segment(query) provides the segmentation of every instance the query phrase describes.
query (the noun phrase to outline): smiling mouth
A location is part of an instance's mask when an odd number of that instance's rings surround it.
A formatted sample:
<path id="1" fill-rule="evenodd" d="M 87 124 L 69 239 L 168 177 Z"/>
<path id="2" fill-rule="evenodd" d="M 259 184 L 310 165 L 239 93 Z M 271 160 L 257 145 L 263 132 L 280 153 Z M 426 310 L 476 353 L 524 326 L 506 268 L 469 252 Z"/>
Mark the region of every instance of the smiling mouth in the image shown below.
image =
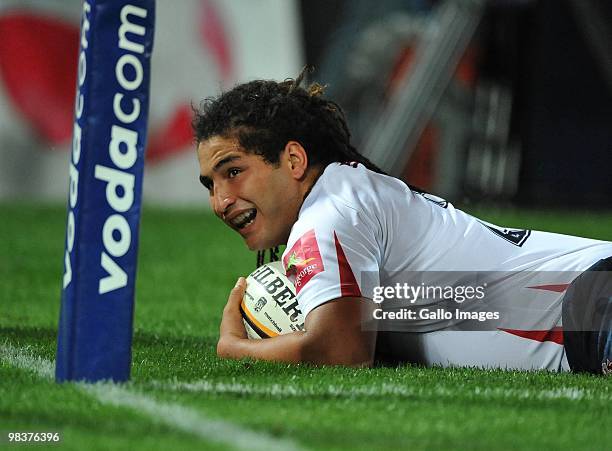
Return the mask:
<path id="1" fill-rule="evenodd" d="M 229 221 L 232 226 L 238 229 L 242 229 L 247 226 L 253 223 L 257 214 L 257 209 L 251 209 L 245 212 L 238 215 L 234 218 Z"/>

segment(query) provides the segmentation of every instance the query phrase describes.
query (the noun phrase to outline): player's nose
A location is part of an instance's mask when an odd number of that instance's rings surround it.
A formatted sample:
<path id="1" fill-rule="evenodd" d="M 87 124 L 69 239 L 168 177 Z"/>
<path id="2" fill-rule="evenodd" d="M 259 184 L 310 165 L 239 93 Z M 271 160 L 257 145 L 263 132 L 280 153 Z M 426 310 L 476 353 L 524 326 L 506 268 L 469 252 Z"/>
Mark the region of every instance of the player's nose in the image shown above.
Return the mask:
<path id="1" fill-rule="evenodd" d="M 226 214 L 228 213 L 231 206 L 235 203 L 236 199 L 232 194 L 219 192 L 215 194 L 214 199 L 213 197 L 214 203 L 213 208 L 216 215 L 223 219 Z"/>

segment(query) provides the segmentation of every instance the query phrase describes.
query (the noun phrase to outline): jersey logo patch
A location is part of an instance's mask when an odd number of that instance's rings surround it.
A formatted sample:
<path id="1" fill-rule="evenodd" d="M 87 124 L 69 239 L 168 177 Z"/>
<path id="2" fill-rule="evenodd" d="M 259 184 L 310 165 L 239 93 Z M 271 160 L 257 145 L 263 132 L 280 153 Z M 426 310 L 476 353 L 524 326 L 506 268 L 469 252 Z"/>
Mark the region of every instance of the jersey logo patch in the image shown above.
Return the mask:
<path id="1" fill-rule="evenodd" d="M 487 223 L 483 221 L 479 221 L 492 232 L 509 242 L 521 248 L 532 232 L 530 230 L 518 229 L 500 228 Z"/>
<path id="2" fill-rule="evenodd" d="M 289 252 L 283 257 L 283 262 L 287 276 L 291 278 L 294 282 L 297 294 L 307 284 L 310 279 L 320 272 L 324 271 L 324 267 L 315 235 L 314 228 L 304 234 L 302 237 L 297 240 Z"/>
<path id="3" fill-rule="evenodd" d="M 413 190 L 415 193 L 420 195 L 427 200 L 443 208 L 447 208 L 449 204 L 449 202 L 442 198 L 426 192 Z"/>

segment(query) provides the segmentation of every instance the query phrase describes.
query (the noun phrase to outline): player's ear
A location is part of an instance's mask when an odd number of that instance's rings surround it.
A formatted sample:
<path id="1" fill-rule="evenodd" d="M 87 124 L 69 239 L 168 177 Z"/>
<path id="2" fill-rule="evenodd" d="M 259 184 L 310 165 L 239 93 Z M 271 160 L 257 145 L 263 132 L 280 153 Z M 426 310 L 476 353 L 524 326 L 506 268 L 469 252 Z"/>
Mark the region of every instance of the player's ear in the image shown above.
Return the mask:
<path id="1" fill-rule="evenodd" d="M 300 143 L 296 141 L 288 141 L 285 147 L 285 161 L 291 173 L 295 179 L 301 179 L 305 175 L 308 165 L 308 156 L 306 151 Z"/>

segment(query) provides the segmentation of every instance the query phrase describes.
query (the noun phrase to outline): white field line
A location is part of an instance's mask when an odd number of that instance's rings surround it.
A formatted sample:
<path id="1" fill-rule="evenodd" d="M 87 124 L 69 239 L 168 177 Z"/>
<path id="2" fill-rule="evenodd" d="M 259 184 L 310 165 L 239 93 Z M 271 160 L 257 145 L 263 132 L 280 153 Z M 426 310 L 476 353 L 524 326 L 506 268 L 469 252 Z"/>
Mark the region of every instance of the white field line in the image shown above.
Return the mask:
<path id="1" fill-rule="evenodd" d="M 286 397 L 327 397 L 350 398 L 366 397 L 413 398 L 428 396 L 433 396 L 443 398 L 457 398 L 457 390 L 452 390 L 442 386 L 416 387 L 385 383 L 376 383 L 371 385 L 358 387 L 337 385 L 325 385 L 306 387 L 284 384 L 259 385 L 235 382 L 231 383 L 205 381 L 204 379 L 191 382 L 184 382 L 176 381 L 170 382 L 154 381 L 149 384 L 153 387 L 171 391 L 227 394 L 250 395 L 281 398 Z M 564 388 L 545 390 L 522 388 L 489 388 L 462 386 L 461 391 L 462 396 L 470 395 L 476 398 L 487 399 L 523 399 L 546 400 L 570 400 L 574 401 L 591 400 L 612 401 L 612 391 L 600 391 L 576 388 Z"/>
<path id="2" fill-rule="evenodd" d="M 79 383 L 74 385 L 89 395 L 95 398 L 102 403 L 115 406 L 131 408 L 138 412 L 149 416 L 154 422 L 163 424 L 194 435 L 208 441 L 225 444 L 237 449 L 251 450 L 298 450 L 303 449 L 292 440 L 277 438 L 266 433 L 251 431 L 244 427 L 227 421 L 208 418 L 197 411 L 177 404 L 161 402 L 137 392 L 129 390 L 123 386 L 107 382 L 92 384 Z M 54 362 L 36 356 L 27 349 L 22 349 L 15 347 L 8 343 L 0 344 L 0 359 L 12 366 L 34 373 L 42 379 L 53 380 L 54 376 Z"/>

